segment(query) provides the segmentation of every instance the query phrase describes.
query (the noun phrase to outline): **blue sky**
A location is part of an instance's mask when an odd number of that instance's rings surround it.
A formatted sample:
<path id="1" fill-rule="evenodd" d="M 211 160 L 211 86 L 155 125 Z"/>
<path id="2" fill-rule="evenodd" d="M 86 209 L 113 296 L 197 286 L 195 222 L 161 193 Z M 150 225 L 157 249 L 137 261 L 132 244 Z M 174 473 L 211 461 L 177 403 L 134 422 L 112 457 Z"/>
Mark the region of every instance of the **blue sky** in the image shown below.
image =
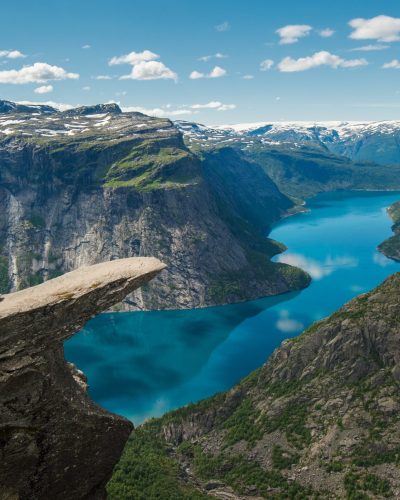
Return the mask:
<path id="1" fill-rule="evenodd" d="M 338 0 L 334 2 L 286 0 L 280 2 L 263 0 L 232 1 L 136 0 L 40 0 L 5 1 L 1 3 L 2 27 L 0 34 L 0 98 L 18 101 L 53 102 L 71 105 L 116 101 L 123 107 L 169 117 L 218 124 L 272 120 L 372 120 L 400 118 L 400 5 L 398 0 Z"/>

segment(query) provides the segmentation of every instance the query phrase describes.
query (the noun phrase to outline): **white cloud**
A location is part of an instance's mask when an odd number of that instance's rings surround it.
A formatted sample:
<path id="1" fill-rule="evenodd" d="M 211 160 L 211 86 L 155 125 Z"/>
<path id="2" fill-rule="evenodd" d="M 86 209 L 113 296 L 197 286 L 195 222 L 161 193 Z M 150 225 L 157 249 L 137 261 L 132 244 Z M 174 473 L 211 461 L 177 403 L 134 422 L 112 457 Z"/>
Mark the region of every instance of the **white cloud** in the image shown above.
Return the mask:
<path id="1" fill-rule="evenodd" d="M 17 50 L 10 50 L 12 51 L 4 50 L 0 50 L 0 58 L 7 58 L 11 59 L 22 58 L 26 57 L 26 55 Z"/>
<path id="2" fill-rule="evenodd" d="M 120 79 L 124 80 L 128 79 L 137 80 L 145 80 L 168 79 L 177 80 L 177 74 L 169 68 L 159 61 L 142 61 L 135 65 L 134 65 L 130 74 L 121 76 Z"/>
<path id="3" fill-rule="evenodd" d="M 229 30 L 230 29 L 230 25 L 228 21 L 224 21 L 224 22 L 220 24 L 215 26 L 215 30 L 220 32 L 224 32 Z"/>
<path id="4" fill-rule="evenodd" d="M 86 86 L 82 87 L 82 90 L 86 91 L 90 91 L 91 89 L 91 87 L 89 86 Z"/>
<path id="5" fill-rule="evenodd" d="M 236 105 L 234 104 L 224 104 L 217 108 L 217 111 L 226 111 L 236 109 Z"/>
<path id="6" fill-rule="evenodd" d="M 326 38 L 328 38 L 334 35 L 335 31 L 333 29 L 329 28 L 324 28 L 326 29 L 319 30 L 318 33 L 321 37 Z"/>
<path id="7" fill-rule="evenodd" d="M 389 45 L 377 44 L 370 44 L 368 45 L 367 45 L 350 49 L 350 51 L 367 51 L 365 52 L 372 51 L 377 51 L 384 50 L 390 48 L 390 46 Z"/>
<path id="8" fill-rule="evenodd" d="M 51 85 L 44 85 L 46 86 L 41 86 L 35 89 L 34 90 L 35 93 L 40 94 L 44 94 L 49 93 L 53 91 L 53 86 Z"/>
<path id="9" fill-rule="evenodd" d="M 204 73 L 200 72 L 196 71 L 192 71 L 189 76 L 190 79 L 198 79 L 205 78 L 206 76 Z"/>
<path id="10" fill-rule="evenodd" d="M 94 77 L 94 79 L 99 80 L 110 80 L 113 78 L 109 75 L 98 75 Z"/>
<path id="11" fill-rule="evenodd" d="M 189 76 L 190 79 L 214 78 L 219 78 L 224 76 L 228 73 L 227 72 L 226 70 L 218 66 L 215 66 L 210 73 L 205 73 L 197 71 L 196 70 L 191 72 Z"/>
<path id="12" fill-rule="evenodd" d="M 393 59 L 393 60 L 389 62 L 384 64 L 382 67 L 384 69 L 400 69 L 400 61 L 396 59 Z"/>
<path id="13" fill-rule="evenodd" d="M 150 116 L 161 117 L 180 116 L 189 115 L 193 113 L 193 111 L 189 109 L 180 109 L 172 110 L 166 107 L 164 108 L 146 108 L 138 106 L 130 106 L 126 107 L 121 107 L 122 111 L 127 112 L 139 112 Z"/>
<path id="14" fill-rule="evenodd" d="M 392 42 L 400 40 L 400 18 L 396 18 L 384 15 L 380 15 L 369 19 L 359 18 L 351 20 L 348 24 L 353 28 L 353 32 L 350 34 L 350 38 L 358 40 L 375 39 L 381 42 Z"/>
<path id="15" fill-rule="evenodd" d="M 358 260 L 352 257 L 344 256 L 335 257 L 327 256 L 323 262 L 308 258 L 301 254 L 289 253 L 285 253 L 278 256 L 277 261 L 298 267 L 308 272 L 313 279 L 319 280 L 326 276 L 328 276 L 338 269 L 356 267 L 358 264 Z"/>
<path id="16" fill-rule="evenodd" d="M 209 73 L 209 77 L 212 78 L 217 78 L 225 76 L 227 74 L 226 70 L 218 66 L 215 66 L 211 72 Z"/>
<path id="17" fill-rule="evenodd" d="M 214 58 L 218 59 L 227 58 L 228 56 L 218 52 L 218 53 L 212 55 L 208 55 L 204 56 L 198 58 L 199 61 L 207 62 L 212 59 Z"/>
<path id="18" fill-rule="evenodd" d="M 29 105 L 47 105 L 55 108 L 61 111 L 72 109 L 74 106 L 70 104 L 60 103 L 52 101 L 39 102 L 35 101 L 18 101 L 18 104 Z"/>
<path id="19" fill-rule="evenodd" d="M 45 83 L 51 80 L 79 79 L 79 74 L 75 73 L 70 73 L 58 66 L 52 66 L 46 63 L 37 62 L 30 66 L 25 66 L 18 70 L 10 70 L 0 71 L 0 83 L 16 84 L 37 83 Z"/>
<path id="20" fill-rule="evenodd" d="M 121 76 L 120 79 L 145 80 L 168 79 L 177 80 L 177 74 L 160 61 L 155 60 L 160 58 L 160 56 L 148 50 L 139 53 L 135 52 L 120 56 L 116 56 L 110 59 L 109 65 L 130 64 L 132 69 L 130 74 Z"/>
<path id="21" fill-rule="evenodd" d="M 282 72 L 296 72 L 303 71 L 322 66 L 327 66 L 336 69 L 340 67 L 343 68 L 351 68 L 368 65 L 368 61 L 364 59 L 354 59 L 346 60 L 338 56 L 325 51 L 315 52 L 312 56 L 295 59 L 286 56 L 278 65 L 279 70 Z"/>
<path id="22" fill-rule="evenodd" d="M 82 46 L 82 49 L 90 49 L 91 47 L 91 45 L 87 44 L 86 44 Z"/>
<path id="23" fill-rule="evenodd" d="M 303 323 L 294 319 L 291 319 L 289 315 L 289 311 L 285 310 L 280 310 L 279 315 L 280 317 L 276 323 L 276 328 L 280 330 L 281 332 L 286 333 L 292 333 L 301 331 L 304 327 Z"/>
<path id="24" fill-rule="evenodd" d="M 180 106 L 172 106 L 170 103 L 156 108 L 147 108 L 139 106 L 131 106 L 121 107 L 122 110 L 128 112 L 140 112 L 150 116 L 163 117 L 171 117 L 169 118 L 195 114 L 202 110 L 228 111 L 236 108 L 236 104 L 225 104 L 219 101 L 212 101 L 202 104 L 196 104 Z"/>
<path id="25" fill-rule="evenodd" d="M 148 50 L 144 50 L 143 52 L 135 52 L 133 51 L 125 55 L 119 56 L 115 56 L 110 59 L 109 64 L 110 66 L 114 65 L 127 64 L 134 65 L 144 61 L 151 61 L 159 58 L 160 56 Z"/>
<path id="26" fill-rule="evenodd" d="M 274 61 L 270 59 L 264 59 L 260 64 L 260 70 L 262 71 L 266 71 L 271 69 L 274 64 Z"/>
<path id="27" fill-rule="evenodd" d="M 219 111 L 226 111 L 231 110 L 236 108 L 236 104 L 223 104 L 222 102 L 218 101 L 211 101 L 205 104 L 195 104 L 191 106 L 189 106 L 193 109 L 213 109 Z"/>
<path id="28" fill-rule="evenodd" d="M 250 80 L 254 79 L 254 76 L 250 74 L 246 74 L 242 76 L 242 79 L 249 80 Z"/>
<path id="29" fill-rule="evenodd" d="M 287 25 L 276 30 L 280 37 L 280 44 L 289 44 L 296 43 L 299 39 L 308 35 L 312 29 L 312 27 L 308 25 Z"/>

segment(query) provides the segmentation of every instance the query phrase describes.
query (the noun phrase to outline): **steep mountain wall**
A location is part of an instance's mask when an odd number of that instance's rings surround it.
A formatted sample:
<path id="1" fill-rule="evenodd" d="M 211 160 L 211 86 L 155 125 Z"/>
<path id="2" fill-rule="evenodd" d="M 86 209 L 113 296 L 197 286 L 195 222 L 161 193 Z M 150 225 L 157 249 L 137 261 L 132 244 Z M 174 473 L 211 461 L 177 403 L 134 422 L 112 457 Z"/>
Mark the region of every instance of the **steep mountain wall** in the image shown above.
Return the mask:
<path id="1" fill-rule="evenodd" d="M 153 282 L 128 298 L 123 307 L 136 309 L 197 307 L 249 299 L 288 291 L 306 286 L 309 280 L 304 273 L 291 267 L 270 262 L 270 257 L 283 248 L 264 237 L 269 225 L 280 218 L 293 203 L 279 191 L 262 169 L 245 161 L 238 152 L 231 152 L 229 161 L 216 153 L 212 159 L 197 157 L 186 148 L 179 132 L 170 121 L 147 117 L 138 113 L 124 113 L 109 106 L 96 106 L 60 113 L 8 113 L 0 117 L 0 291 L 18 290 L 84 265 L 125 257 L 154 255 L 168 264 L 168 270 Z"/>

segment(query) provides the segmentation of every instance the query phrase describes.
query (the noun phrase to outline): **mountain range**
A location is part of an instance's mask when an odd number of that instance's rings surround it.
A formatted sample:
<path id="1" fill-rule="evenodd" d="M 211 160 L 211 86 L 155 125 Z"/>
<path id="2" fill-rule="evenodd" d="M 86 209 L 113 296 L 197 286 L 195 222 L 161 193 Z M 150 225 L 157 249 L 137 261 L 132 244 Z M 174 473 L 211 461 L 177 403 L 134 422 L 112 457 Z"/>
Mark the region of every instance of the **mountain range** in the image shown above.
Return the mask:
<path id="1" fill-rule="evenodd" d="M 85 106 L 61 112 L 47 105 L 29 105 L 0 100 L 0 294 L 31 286 L 81 266 L 124 257 L 153 255 L 167 263 L 168 269 L 150 284 L 136 292 L 124 302 L 123 309 L 150 309 L 198 307 L 250 299 L 306 287 L 310 278 L 302 271 L 288 265 L 270 262 L 273 256 L 284 250 L 284 245 L 266 238 L 272 223 L 303 208 L 304 199 L 320 192 L 341 189 L 400 189 L 400 167 L 384 159 L 379 164 L 373 161 L 378 150 L 364 145 L 390 141 L 395 145 L 399 129 L 395 122 L 363 125 L 313 125 L 275 124 L 211 128 L 198 124 L 151 117 L 136 112 L 124 113 L 115 103 Z M 359 153 L 350 157 L 343 152 L 357 149 Z"/>

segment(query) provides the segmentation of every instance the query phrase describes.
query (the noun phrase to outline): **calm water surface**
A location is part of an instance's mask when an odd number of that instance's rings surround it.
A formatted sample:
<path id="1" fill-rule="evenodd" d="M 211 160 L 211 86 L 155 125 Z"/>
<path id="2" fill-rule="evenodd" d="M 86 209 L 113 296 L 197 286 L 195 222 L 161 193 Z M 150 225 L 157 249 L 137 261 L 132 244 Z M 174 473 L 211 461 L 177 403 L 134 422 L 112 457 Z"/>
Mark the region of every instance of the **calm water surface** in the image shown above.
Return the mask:
<path id="1" fill-rule="evenodd" d="M 400 198 L 400 193 L 347 193 L 325 194 L 312 199 L 307 204 L 312 211 L 285 219 L 274 227 L 270 237 L 285 243 L 289 249 L 276 259 L 296 265 L 308 271 L 313 279 L 311 286 L 302 291 L 240 304 L 185 311 L 162 311 L 103 314 L 90 321 L 84 329 L 65 344 L 66 357 L 84 371 L 88 377 L 91 397 L 105 408 L 128 417 L 137 424 L 151 416 L 158 416 L 169 410 L 203 398 L 230 387 L 251 371 L 260 366 L 277 346 L 286 338 L 296 335 L 313 322 L 329 314 L 354 296 L 371 289 L 392 273 L 400 270 L 400 266 L 376 251 L 376 246 L 391 234 L 391 222 L 384 209 Z"/>

